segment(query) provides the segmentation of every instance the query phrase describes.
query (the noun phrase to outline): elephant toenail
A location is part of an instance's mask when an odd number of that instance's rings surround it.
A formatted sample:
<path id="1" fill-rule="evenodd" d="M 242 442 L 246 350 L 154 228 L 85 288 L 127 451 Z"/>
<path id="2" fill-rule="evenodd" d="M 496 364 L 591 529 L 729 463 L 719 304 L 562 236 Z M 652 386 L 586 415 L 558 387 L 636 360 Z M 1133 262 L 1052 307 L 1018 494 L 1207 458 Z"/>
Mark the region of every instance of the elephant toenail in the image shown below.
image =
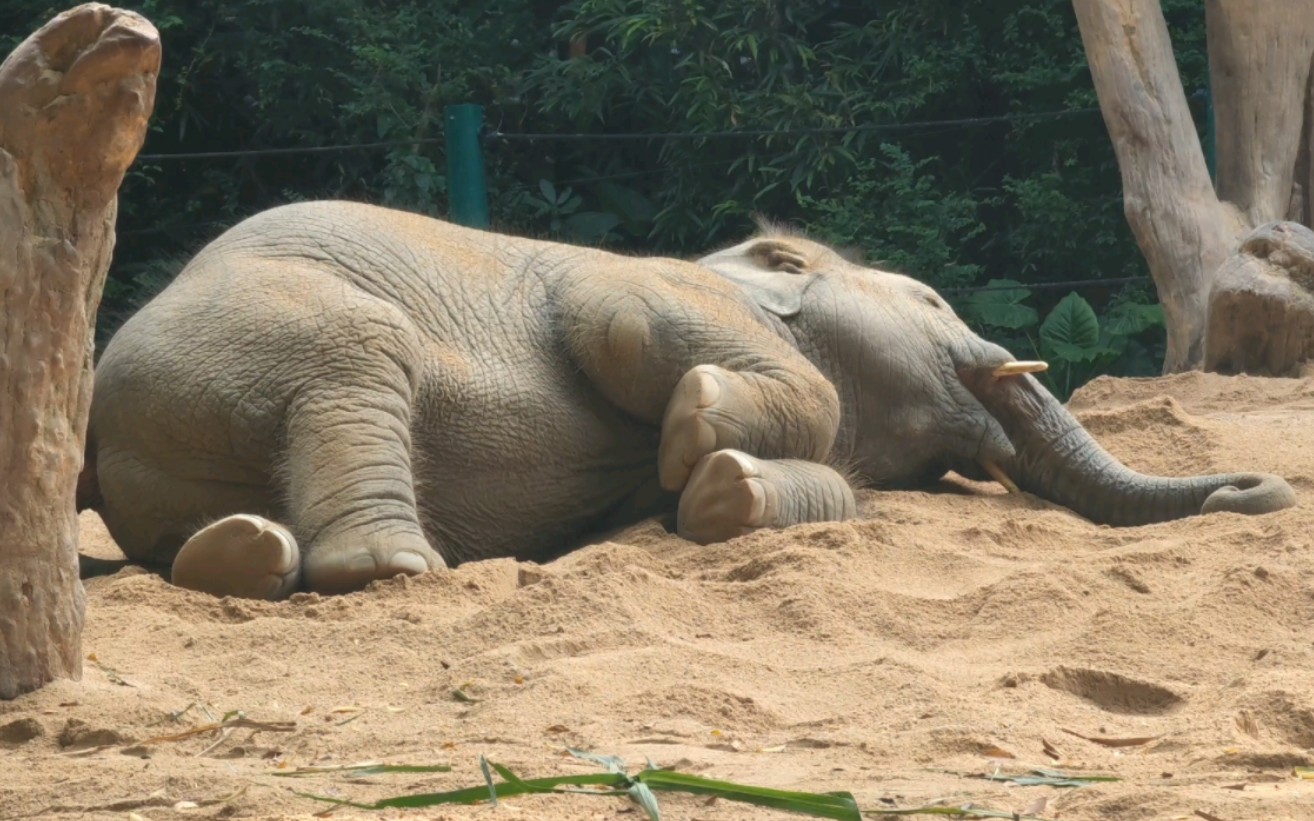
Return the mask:
<path id="1" fill-rule="evenodd" d="M 419 574 L 429 571 L 429 564 L 423 556 L 416 552 L 407 550 L 402 550 L 392 555 L 389 564 L 393 570 L 410 574 Z"/>
<path id="2" fill-rule="evenodd" d="M 367 572 L 372 571 L 377 567 L 377 563 L 374 557 L 367 553 L 354 556 L 348 563 L 348 569 L 355 571 L 363 571 Z"/>

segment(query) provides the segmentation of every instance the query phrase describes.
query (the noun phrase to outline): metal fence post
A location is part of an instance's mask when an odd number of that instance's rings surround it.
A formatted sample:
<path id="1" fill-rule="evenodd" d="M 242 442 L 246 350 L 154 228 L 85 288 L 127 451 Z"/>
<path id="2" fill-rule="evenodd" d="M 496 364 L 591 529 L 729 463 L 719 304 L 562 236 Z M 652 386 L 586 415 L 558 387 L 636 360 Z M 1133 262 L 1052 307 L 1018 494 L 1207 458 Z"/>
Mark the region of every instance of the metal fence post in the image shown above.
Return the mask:
<path id="1" fill-rule="evenodd" d="M 484 161 L 480 143 L 480 135 L 483 124 L 483 107 L 476 104 L 446 105 L 445 118 L 448 187 L 449 193 L 449 219 L 459 224 L 477 228 L 489 228 L 489 212 Z"/>

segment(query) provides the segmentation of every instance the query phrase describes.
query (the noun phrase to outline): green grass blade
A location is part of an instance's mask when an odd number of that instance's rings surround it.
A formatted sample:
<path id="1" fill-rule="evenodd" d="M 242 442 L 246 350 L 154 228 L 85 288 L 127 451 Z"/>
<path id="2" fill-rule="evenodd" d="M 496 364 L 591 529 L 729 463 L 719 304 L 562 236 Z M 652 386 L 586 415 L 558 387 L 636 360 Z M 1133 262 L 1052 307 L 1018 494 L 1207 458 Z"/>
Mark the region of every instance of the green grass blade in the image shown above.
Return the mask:
<path id="1" fill-rule="evenodd" d="M 359 809 L 375 810 L 392 808 L 403 809 L 423 808 L 451 804 L 474 804 L 490 801 L 489 788 L 486 784 L 447 792 L 399 796 L 382 799 L 372 804 L 363 804 L 315 794 L 296 792 L 299 796 Z M 554 789 L 559 787 L 582 786 L 603 786 L 615 789 L 628 787 L 629 781 L 623 774 L 605 773 L 588 774 L 530 779 L 518 779 L 518 784 L 507 783 L 496 785 L 497 795 L 502 798 Z M 592 792 L 580 790 L 585 793 L 609 796 L 616 794 L 611 792 Z"/>
<path id="2" fill-rule="evenodd" d="M 360 765 L 325 767 L 302 767 L 292 770 L 269 773 L 275 777 L 298 778 L 319 775 L 343 775 L 349 778 L 359 778 L 382 774 L 451 772 L 450 765 L 435 765 L 429 766 L 405 765 L 365 764 Z"/>
<path id="3" fill-rule="evenodd" d="M 852 795 L 846 792 L 826 793 L 810 793 L 757 787 L 707 779 L 698 776 L 662 770 L 645 770 L 632 777 L 634 781 L 645 784 L 655 790 L 673 791 L 715 796 L 729 800 L 842 821 L 862 821 L 862 816 Z"/>
<path id="4" fill-rule="evenodd" d="M 527 793 L 544 792 L 552 792 L 555 790 L 550 786 L 536 786 L 529 783 L 519 777 L 503 765 L 493 762 L 489 762 L 493 768 L 506 782 L 514 787 Z"/>

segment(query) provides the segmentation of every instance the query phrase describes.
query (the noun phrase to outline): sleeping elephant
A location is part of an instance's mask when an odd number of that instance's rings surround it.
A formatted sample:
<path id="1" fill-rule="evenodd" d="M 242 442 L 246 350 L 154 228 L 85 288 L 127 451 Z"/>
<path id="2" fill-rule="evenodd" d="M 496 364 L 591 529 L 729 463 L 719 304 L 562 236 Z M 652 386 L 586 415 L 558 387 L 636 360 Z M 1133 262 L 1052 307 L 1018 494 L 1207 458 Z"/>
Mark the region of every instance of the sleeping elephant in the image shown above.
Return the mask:
<path id="1" fill-rule="evenodd" d="M 113 336 L 97 366 L 80 506 L 97 509 L 129 559 L 172 564 L 173 583 L 219 595 L 279 599 L 298 589 L 330 593 L 359 589 L 373 580 L 498 556 L 539 559 L 646 516 L 673 512 L 679 534 L 706 544 L 762 528 L 853 517 L 855 483 L 894 489 L 932 481 L 949 470 L 999 479 L 1108 524 L 1148 523 L 1217 510 L 1260 513 L 1294 505 L 1292 489 L 1276 475 L 1238 474 L 1172 479 L 1141 476 L 1115 462 L 1009 352 L 976 336 L 932 289 L 913 279 L 852 264 L 823 245 L 775 228 L 694 262 L 634 257 L 460 227 L 414 214 L 347 202 L 310 202 L 279 207 L 251 217 L 214 240 Z"/>

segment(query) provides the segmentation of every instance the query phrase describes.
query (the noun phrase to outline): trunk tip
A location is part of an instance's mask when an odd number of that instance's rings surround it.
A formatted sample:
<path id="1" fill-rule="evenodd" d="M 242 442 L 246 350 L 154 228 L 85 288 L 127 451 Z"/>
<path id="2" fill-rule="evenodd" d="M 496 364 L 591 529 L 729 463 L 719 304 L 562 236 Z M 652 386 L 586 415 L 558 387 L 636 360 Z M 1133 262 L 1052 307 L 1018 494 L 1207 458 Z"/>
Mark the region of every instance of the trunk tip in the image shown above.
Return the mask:
<path id="1" fill-rule="evenodd" d="M 1215 512 L 1232 512 L 1249 515 L 1257 515 L 1279 511 L 1294 506 L 1297 501 L 1294 489 L 1281 477 L 1269 474 L 1252 474 L 1237 477 L 1227 485 L 1219 488 L 1206 498 L 1200 512 L 1204 514 Z"/>

